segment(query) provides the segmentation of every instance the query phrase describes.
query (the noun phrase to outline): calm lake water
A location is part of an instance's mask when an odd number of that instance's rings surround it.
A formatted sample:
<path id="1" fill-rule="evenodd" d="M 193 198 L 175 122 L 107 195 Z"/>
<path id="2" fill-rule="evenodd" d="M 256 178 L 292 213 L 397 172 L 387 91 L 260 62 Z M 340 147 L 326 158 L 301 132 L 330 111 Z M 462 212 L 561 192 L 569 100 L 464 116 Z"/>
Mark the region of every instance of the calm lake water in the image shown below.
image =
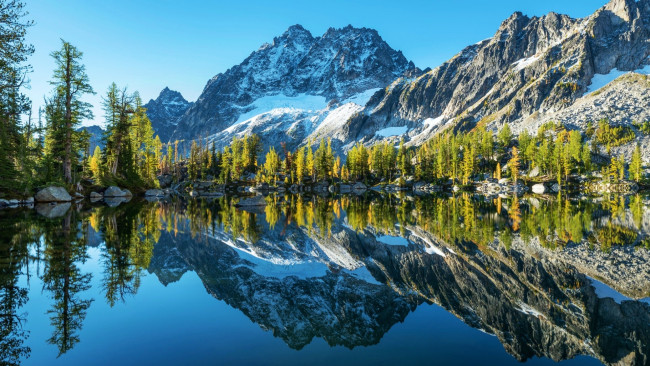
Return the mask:
<path id="1" fill-rule="evenodd" d="M 0 305 L 2 309 L 0 351 L 3 363 L 27 365 L 210 365 L 214 364 L 279 365 L 399 365 L 516 365 L 524 361 L 530 365 L 596 365 L 605 364 L 637 365 L 650 364 L 650 213 L 645 196 L 613 197 L 592 201 L 557 198 L 488 199 L 466 195 L 442 197 L 376 196 L 329 198 L 288 196 L 267 198 L 268 206 L 251 212 L 233 207 L 238 198 L 164 202 L 135 201 L 110 207 L 104 205 L 42 206 L 34 210 L 0 210 Z"/>

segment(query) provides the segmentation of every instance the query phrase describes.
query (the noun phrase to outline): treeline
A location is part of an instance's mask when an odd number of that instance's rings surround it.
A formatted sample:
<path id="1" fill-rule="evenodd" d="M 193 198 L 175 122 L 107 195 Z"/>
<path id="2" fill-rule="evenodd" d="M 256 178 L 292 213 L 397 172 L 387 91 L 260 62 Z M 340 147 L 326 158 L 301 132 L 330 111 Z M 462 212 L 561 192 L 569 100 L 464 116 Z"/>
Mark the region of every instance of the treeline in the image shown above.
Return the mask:
<path id="1" fill-rule="evenodd" d="M 408 181 L 443 182 L 452 181 L 457 184 L 466 184 L 489 177 L 496 178 L 509 177 L 515 181 L 525 174 L 539 179 L 554 180 L 563 185 L 574 174 L 589 174 L 599 171 L 605 179 L 616 181 L 627 177 L 639 181 L 642 177 L 642 162 L 640 148 L 636 147 L 629 164 L 621 157 L 610 156 L 599 164 L 592 163 L 592 156 L 599 155 L 600 146 L 608 146 L 620 136 L 620 128 L 610 126 L 608 122 L 602 120 L 593 132 L 591 139 L 577 130 L 569 130 L 562 124 L 551 122 L 544 124 L 533 135 L 524 130 L 516 139 L 507 124 L 497 133 L 480 127 L 468 132 L 446 132 L 437 135 L 418 147 L 406 147 L 402 140 L 397 148 L 392 143 L 382 142 L 368 147 L 360 143 L 355 144 L 344 156 L 338 156 L 333 150 L 331 140 L 322 139 L 315 150 L 312 142 L 292 152 L 286 150 L 278 151 L 273 147 L 261 158 L 260 138 L 255 135 L 235 139 L 222 151 L 215 151 L 214 146 L 207 143 L 193 143 L 189 161 L 191 179 L 209 178 L 225 184 L 240 180 L 270 183 L 299 184 L 326 181 L 350 182 L 361 181 L 368 183 L 388 182 L 404 186 Z"/>

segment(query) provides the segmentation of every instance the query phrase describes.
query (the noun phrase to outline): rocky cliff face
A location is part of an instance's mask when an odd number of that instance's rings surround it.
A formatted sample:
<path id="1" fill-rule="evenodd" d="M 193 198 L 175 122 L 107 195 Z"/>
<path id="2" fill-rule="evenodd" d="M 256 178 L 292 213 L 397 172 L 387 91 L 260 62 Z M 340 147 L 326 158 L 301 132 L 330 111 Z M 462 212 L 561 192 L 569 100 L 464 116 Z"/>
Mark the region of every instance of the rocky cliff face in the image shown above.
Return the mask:
<path id="1" fill-rule="evenodd" d="M 358 111 L 373 91 L 384 86 L 399 76 L 420 72 L 398 51 L 394 50 L 372 29 L 348 27 L 341 29 L 330 28 L 321 37 L 315 37 L 300 25 L 294 25 L 271 43 L 263 45 L 241 63 L 209 80 L 197 102 L 181 117 L 171 138 L 180 140 L 209 136 L 217 143 L 230 140 L 234 134 L 244 132 L 256 132 L 266 136 L 264 131 L 274 131 L 289 142 L 302 142 L 334 110 L 341 104 L 356 102 Z M 343 123 L 349 116 L 350 112 L 332 116 Z M 263 123 L 253 120 L 263 118 Z"/>
<path id="2" fill-rule="evenodd" d="M 344 127 L 346 140 L 361 139 L 368 141 L 377 138 L 377 130 L 392 126 L 408 127 L 407 135 L 415 144 L 448 127 L 465 128 L 481 125 L 496 129 L 507 123 L 524 128 L 530 118 L 538 119 L 571 106 L 584 95 L 594 91 L 603 80 L 622 71 L 638 70 L 644 74 L 650 71 L 643 68 L 650 63 L 650 0 L 613 0 L 588 18 L 576 19 L 553 13 L 540 17 L 529 17 L 517 12 L 503 22 L 493 37 L 466 48 L 453 58 L 435 69 L 413 80 L 399 79 L 373 97 L 362 113 L 351 119 Z M 618 117 L 622 119 L 635 119 L 636 109 L 623 110 Z M 645 91 L 647 86 L 637 85 Z"/>
<path id="3" fill-rule="evenodd" d="M 194 104 L 187 101 L 179 92 L 171 90 L 167 87 L 161 91 L 157 98 L 151 100 L 143 106 L 147 109 L 147 115 L 152 122 L 152 126 L 160 138 L 164 142 L 168 142 L 178 123 L 178 119 Z"/>

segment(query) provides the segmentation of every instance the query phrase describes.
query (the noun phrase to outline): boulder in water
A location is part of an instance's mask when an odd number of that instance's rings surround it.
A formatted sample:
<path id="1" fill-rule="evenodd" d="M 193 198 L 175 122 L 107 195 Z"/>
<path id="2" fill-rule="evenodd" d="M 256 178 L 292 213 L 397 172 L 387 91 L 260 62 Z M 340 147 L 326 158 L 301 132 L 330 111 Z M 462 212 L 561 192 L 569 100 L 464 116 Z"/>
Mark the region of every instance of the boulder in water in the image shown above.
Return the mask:
<path id="1" fill-rule="evenodd" d="M 72 199 L 68 192 L 64 188 L 60 187 L 51 186 L 41 190 L 36 194 L 35 199 L 38 202 L 68 202 L 72 201 Z"/>
<path id="2" fill-rule="evenodd" d="M 118 187 L 114 186 L 109 186 L 104 193 L 104 197 L 125 197 L 130 196 L 132 195 L 130 191 L 126 190 L 122 190 Z"/>

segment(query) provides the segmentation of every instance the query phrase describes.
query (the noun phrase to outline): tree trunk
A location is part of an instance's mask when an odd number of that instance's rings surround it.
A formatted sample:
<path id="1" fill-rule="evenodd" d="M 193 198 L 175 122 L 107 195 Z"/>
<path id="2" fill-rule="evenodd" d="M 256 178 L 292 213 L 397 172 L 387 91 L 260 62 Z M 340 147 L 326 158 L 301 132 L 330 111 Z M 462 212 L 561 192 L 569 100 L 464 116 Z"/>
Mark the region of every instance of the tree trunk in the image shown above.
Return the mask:
<path id="1" fill-rule="evenodd" d="M 72 164 L 71 159 L 72 141 L 72 116 L 71 105 L 72 101 L 71 86 L 71 57 L 70 50 L 66 48 L 66 67 L 65 84 L 66 82 L 65 91 L 65 127 L 66 131 L 64 145 L 65 143 L 65 147 L 63 161 L 63 170 L 65 181 L 68 183 L 72 183 Z"/>

